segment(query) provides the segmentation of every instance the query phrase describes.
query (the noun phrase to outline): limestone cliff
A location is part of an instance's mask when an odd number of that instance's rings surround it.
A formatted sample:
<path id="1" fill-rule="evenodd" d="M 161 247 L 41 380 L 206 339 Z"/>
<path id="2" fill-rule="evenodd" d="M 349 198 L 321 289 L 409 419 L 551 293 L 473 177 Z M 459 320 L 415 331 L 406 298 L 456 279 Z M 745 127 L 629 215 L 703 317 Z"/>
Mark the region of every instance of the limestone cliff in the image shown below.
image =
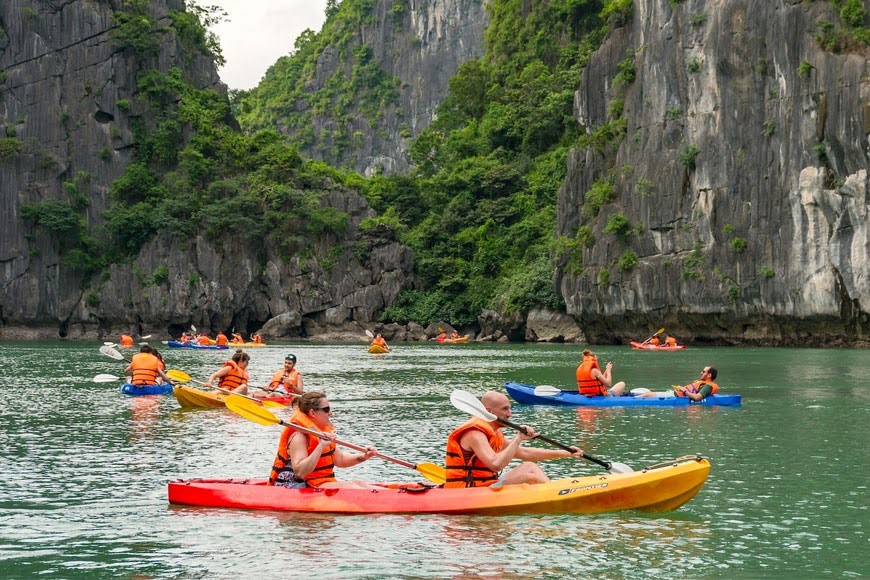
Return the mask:
<path id="1" fill-rule="evenodd" d="M 335 41 L 319 50 L 310 73 L 304 76 L 304 93 L 291 104 L 280 103 L 268 114 L 270 122 L 302 144 L 304 154 L 338 167 L 347 167 L 366 175 L 403 172 L 410 167 L 409 149 L 414 140 L 434 120 L 436 108 L 446 98 L 450 79 L 462 63 L 483 55 L 487 20 L 483 0 L 347 0 L 346 4 L 365 12 L 354 17 L 342 13 L 340 19 L 328 20 L 322 33 Z M 269 71 L 263 82 L 279 88 L 286 84 L 286 79 Z M 251 98 L 266 101 L 275 90 L 268 87 Z M 296 123 L 288 122 L 288 109 L 300 120 Z M 261 102 L 259 106 L 270 108 L 269 103 Z"/>
<path id="2" fill-rule="evenodd" d="M 586 241 L 581 259 L 564 257 L 556 277 L 570 313 L 581 319 L 592 342 L 637 338 L 641 329 L 663 326 L 687 340 L 803 344 L 866 340 L 870 294 L 870 222 L 868 218 L 870 150 L 870 68 L 867 45 L 845 43 L 838 52 L 821 48 L 821 40 L 842 24 L 830 3 L 793 0 L 636 0 L 630 20 L 612 33 L 585 70 L 575 101 L 576 118 L 590 134 L 621 116 L 628 126 L 619 144 L 576 150 L 569 160 L 569 174 L 559 198 L 557 234 Z M 601 205 L 601 193 L 612 187 L 612 200 Z"/>
<path id="3" fill-rule="evenodd" d="M 188 83 L 226 95 L 226 89 L 219 81 L 211 53 L 187 45 L 171 27 L 173 13 L 183 10 L 182 0 L 160 0 L 151 2 L 6 0 L 0 4 L 0 261 L 0 328 L 5 336 L 111 336 L 120 330 L 174 334 L 192 324 L 206 330 L 235 328 L 246 333 L 265 324 L 271 336 L 294 336 L 322 332 L 329 325 L 362 333 L 357 324 L 371 321 L 402 289 L 413 283 L 411 251 L 374 230 L 362 236 L 356 225 L 374 214 L 360 195 L 337 186 L 320 201 L 349 216 L 349 227 L 343 239 L 320 239 L 289 261 L 272 247 L 254 247 L 239 238 L 217 242 L 200 237 L 180 238 L 169 232 L 158 235 L 132 261 L 112 266 L 101 274 L 88 277 L 62 259 L 63 240 L 47 235 L 21 216 L 24 207 L 48 200 L 76 209 L 83 231 L 90 233 L 102 222 L 111 183 L 125 172 L 133 156 L 137 128 L 153 126 L 154 113 L 138 82 L 147 70 L 169 71 L 176 67 Z M 119 42 L 116 14 L 134 4 L 146 9 L 144 33 Z M 55 231 L 79 231 L 77 223 L 54 223 Z"/>

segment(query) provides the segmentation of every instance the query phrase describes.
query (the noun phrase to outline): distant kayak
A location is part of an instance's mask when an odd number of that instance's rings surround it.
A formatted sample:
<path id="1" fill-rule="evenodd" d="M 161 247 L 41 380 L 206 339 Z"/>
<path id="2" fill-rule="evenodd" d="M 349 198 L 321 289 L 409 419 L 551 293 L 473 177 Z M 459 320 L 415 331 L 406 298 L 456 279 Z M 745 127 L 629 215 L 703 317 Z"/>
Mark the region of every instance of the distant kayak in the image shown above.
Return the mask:
<path id="1" fill-rule="evenodd" d="M 230 342 L 228 346 L 235 348 L 244 348 L 263 347 L 267 346 L 266 343 L 247 342 L 241 343 L 236 343 Z"/>
<path id="2" fill-rule="evenodd" d="M 390 352 L 389 350 L 377 344 L 373 344 L 369 346 L 368 352 L 374 354 L 385 354 Z"/>
<path id="3" fill-rule="evenodd" d="M 704 406 L 740 406 L 742 396 L 734 394 L 725 395 L 719 394 L 709 396 L 699 402 L 694 402 L 686 397 L 671 397 L 655 398 L 639 397 L 629 394 L 617 397 L 596 396 L 592 397 L 581 395 L 576 391 L 558 391 L 551 395 L 535 395 L 535 386 L 516 382 L 506 382 L 505 387 L 509 395 L 519 403 L 561 406 L 586 406 L 605 407 L 628 406 L 662 406 L 673 407 Z"/>
<path id="4" fill-rule="evenodd" d="M 455 338 L 436 338 L 434 341 L 443 344 L 458 344 L 467 343 L 469 340 L 469 334 L 464 336 Z"/>
<path id="5" fill-rule="evenodd" d="M 202 345 L 191 343 L 185 343 L 178 341 L 173 341 L 171 340 L 167 342 L 167 346 L 171 348 L 187 348 L 197 350 L 226 350 L 230 347 L 227 346 L 209 345 Z"/>
<path id="6" fill-rule="evenodd" d="M 119 389 L 121 393 L 132 396 L 153 395 L 163 395 L 173 393 L 173 386 L 167 383 L 162 384 L 144 385 L 139 386 L 128 383 L 123 383 Z"/>
<path id="7" fill-rule="evenodd" d="M 686 349 L 685 345 L 675 345 L 671 346 L 667 345 L 654 345 L 650 343 L 646 343 L 631 341 L 630 344 L 633 349 L 639 350 L 662 351 L 676 351 Z"/>

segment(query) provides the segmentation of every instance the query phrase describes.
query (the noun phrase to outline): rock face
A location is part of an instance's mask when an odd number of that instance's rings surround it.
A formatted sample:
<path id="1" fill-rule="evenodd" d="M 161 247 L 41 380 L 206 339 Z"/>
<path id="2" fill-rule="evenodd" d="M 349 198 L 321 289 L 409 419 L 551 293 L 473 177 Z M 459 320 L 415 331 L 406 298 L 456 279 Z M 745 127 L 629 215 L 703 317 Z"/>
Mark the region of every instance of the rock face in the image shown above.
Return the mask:
<path id="1" fill-rule="evenodd" d="M 413 285 L 413 260 L 409 249 L 374 231 L 361 235 L 357 224 L 374 213 L 357 193 L 336 188 L 322 202 L 350 215 L 350 227 L 344 239 L 314 241 L 310 253 L 285 262 L 273 248 L 254 248 L 235 238 L 216 244 L 202 238 L 184 239 L 161 233 L 131 263 L 113 266 L 99 279 L 84 278 L 62 262 L 57 243 L 21 219 L 22 207 L 45 200 L 69 201 L 73 194 L 84 197 L 83 219 L 89 229 L 102 220 L 110 184 L 126 170 L 131 158 L 134 123 L 148 124 L 153 116 L 146 99 L 138 99 L 137 75 L 145 65 L 137 55 L 112 40 L 113 14 L 123 2 L 38 2 L 34 0 L 8 0 L 0 4 L 0 227 L 0 329 L 6 337 L 104 336 L 123 331 L 176 334 L 194 324 L 201 330 L 236 329 L 244 333 L 264 325 L 269 337 L 305 335 L 307 328 L 339 328 L 362 337 L 362 324 L 372 321 L 403 288 Z M 193 86 L 225 93 L 210 55 L 185 49 L 172 31 L 157 33 L 157 49 L 146 65 L 165 72 L 176 66 Z M 170 10 L 182 10 L 182 0 L 158 0 L 147 3 L 150 18 L 167 28 Z"/>
<path id="2" fill-rule="evenodd" d="M 332 110 L 314 115 L 310 126 L 302 130 L 313 132 L 313 143 L 303 150 L 305 154 L 335 166 L 348 167 L 368 176 L 381 172 L 391 174 L 401 172 L 410 166 L 409 149 L 414 139 L 434 120 L 436 109 L 448 93 L 449 81 L 461 64 L 483 55 L 487 20 L 483 0 L 375 0 L 372 17 L 356 28 L 346 48 L 331 47 L 324 50 L 317 62 L 316 70 L 305 88 L 309 92 L 319 91 L 341 70 L 346 78 L 353 77 L 354 49 L 364 45 L 370 49 L 372 61 L 388 76 L 400 80 L 397 102 L 382 107 L 378 120 L 373 124 L 358 109 L 338 119 Z M 338 143 L 336 135 L 347 133 L 353 136 L 350 143 Z M 305 103 L 296 103 L 300 111 L 305 111 Z"/>
<path id="3" fill-rule="evenodd" d="M 575 99 L 576 119 L 591 133 L 606 123 L 621 98 L 628 131 L 619 144 L 574 151 L 569 160 L 569 174 L 559 197 L 557 235 L 573 237 L 583 225 L 593 232 L 596 242 L 582 251 L 582 262 L 564 257 L 556 277 L 569 313 L 577 317 L 592 342 L 632 339 L 664 324 L 686 342 L 753 342 L 791 345 L 866 341 L 870 292 L 870 223 L 868 219 L 870 148 L 870 67 L 866 45 L 835 53 L 822 49 L 816 39 L 822 21 L 841 23 L 830 3 L 789 0 L 699 0 L 677 3 L 666 0 L 636 0 L 630 22 L 614 31 L 586 68 Z M 593 216 L 590 189 L 608 179 L 613 184 L 614 198 Z M 617 74 L 628 55 L 634 59 L 635 81 L 620 85 Z M 618 214 L 628 219 L 628 228 L 604 228 Z"/>

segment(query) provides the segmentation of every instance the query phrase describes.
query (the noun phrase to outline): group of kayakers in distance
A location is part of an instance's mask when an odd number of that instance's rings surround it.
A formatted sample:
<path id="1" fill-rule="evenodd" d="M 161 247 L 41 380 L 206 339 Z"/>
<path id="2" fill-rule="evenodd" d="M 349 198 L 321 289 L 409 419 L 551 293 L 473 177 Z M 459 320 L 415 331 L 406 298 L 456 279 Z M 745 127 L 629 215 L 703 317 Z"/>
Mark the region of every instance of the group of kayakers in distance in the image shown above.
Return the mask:
<path id="1" fill-rule="evenodd" d="M 230 339 L 225 332 L 220 331 L 216 334 L 214 340 L 210 337 L 208 332 L 195 333 L 183 331 L 178 341 L 183 344 L 194 344 L 202 346 L 207 346 L 214 345 L 218 346 L 241 345 L 246 344 L 242 334 L 232 331 Z M 250 343 L 259 345 L 263 343 L 262 336 L 258 333 L 253 333 L 250 338 Z"/>

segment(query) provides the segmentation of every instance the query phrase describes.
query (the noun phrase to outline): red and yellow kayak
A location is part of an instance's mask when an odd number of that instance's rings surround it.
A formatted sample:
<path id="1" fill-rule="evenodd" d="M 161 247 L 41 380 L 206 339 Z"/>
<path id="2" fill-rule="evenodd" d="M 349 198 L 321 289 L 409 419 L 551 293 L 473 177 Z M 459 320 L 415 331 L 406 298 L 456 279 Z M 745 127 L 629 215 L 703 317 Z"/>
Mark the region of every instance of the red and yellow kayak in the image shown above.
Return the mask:
<path id="1" fill-rule="evenodd" d="M 215 391 L 208 391 L 187 385 L 175 385 L 173 389 L 173 393 L 182 407 L 226 407 L 225 399 L 228 395 Z M 286 405 L 291 404 L 293 396 L 270 396 L 262 399 Z"/>
<path id="2" fill-rule="evenodd" d="M 705 484 L 710 468 L 709 461 L 699 456 L 686 456 L 629 473 L 605 474 L 560 479 L 541 484 L 527 484 L 477 488 L 453 488 L 429 487 L 418 484 L 382 484 L 375 490 L 353 489 L 291 489 L 269 486 L 264 479 L 197 479 L 173 481 L 168 484 L 168 499 L 171 504 L 194 506 L 260 510 L 356 514 L 367 513 L 425 513 L 501 515 L 525 513 L 568 513 L 589 514 L 628 510 L 658 512 L 674 510 L 693 498 Z"/>

